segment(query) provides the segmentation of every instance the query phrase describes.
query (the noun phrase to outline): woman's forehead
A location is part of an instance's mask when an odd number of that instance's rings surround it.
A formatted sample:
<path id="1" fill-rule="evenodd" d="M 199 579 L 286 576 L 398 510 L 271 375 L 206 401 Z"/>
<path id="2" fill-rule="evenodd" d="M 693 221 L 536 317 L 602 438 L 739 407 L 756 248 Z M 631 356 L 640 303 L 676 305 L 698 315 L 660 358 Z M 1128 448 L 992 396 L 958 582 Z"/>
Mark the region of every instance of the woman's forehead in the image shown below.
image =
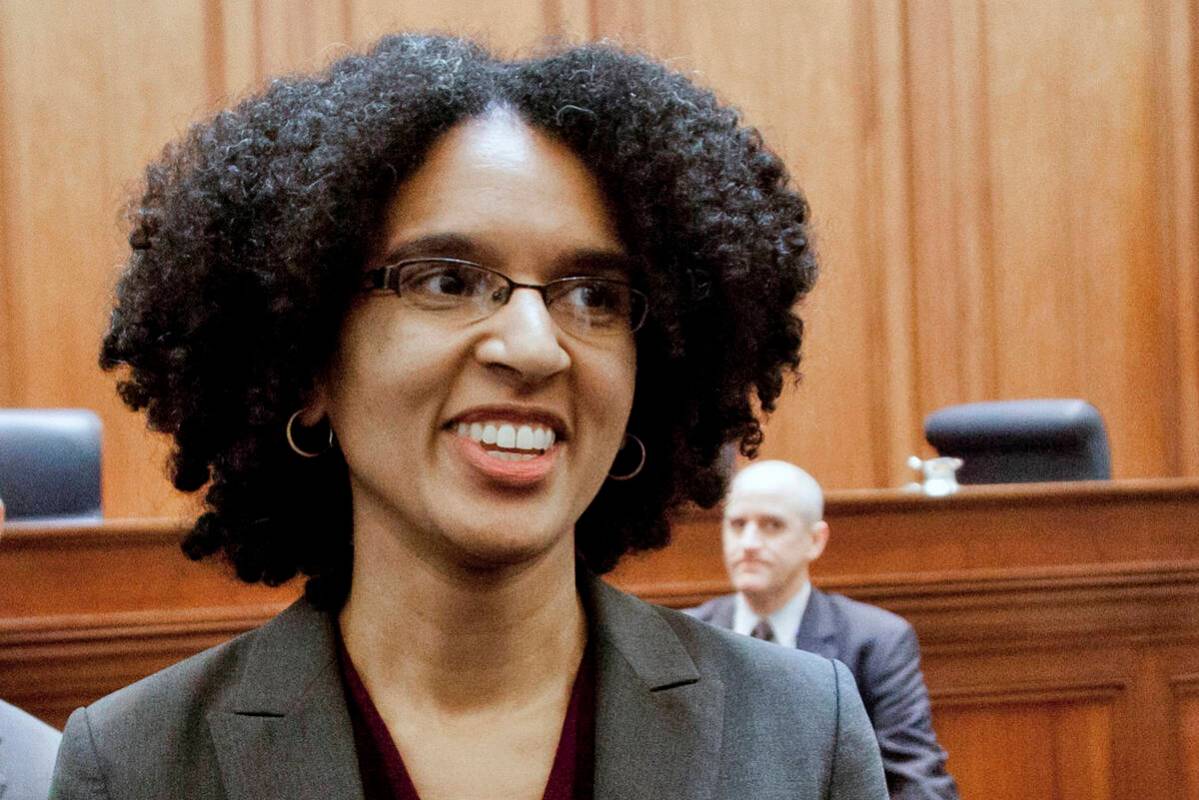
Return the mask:
<path id="1" fill-rule="evenodd" d="M 597 179 L 573 151 L 553 137 L 528 125 L 513 113 L 500 110 L 459 123 L 433 144 L 425 161 L 400 186 L 388 209 L 387 251 L 415 240 L 431 237 L 452 237 L 501 250 L 511 247 L 624 252 Z"/>

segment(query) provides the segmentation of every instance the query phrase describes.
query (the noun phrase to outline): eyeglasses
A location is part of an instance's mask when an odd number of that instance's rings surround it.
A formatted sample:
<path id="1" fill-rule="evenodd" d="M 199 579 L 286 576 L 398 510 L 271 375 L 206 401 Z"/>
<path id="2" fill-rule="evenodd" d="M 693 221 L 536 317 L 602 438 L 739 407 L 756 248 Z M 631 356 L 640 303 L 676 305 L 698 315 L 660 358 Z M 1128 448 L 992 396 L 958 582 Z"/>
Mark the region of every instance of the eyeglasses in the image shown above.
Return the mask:
<path id="1" fill-rule="evenodd" d="M 421 258 L 405 260 L 365 272 L 361 289 L 372 292 L 392 292 L 412 308 L 441 315 L 448 320 L 466 324 L 489 317 L 506 304 L 516 289 L 533 289 L 540 294 L 551 317 L 563 331 L 581 338 L 599 338 L 637 331 L 647 317 L 648 297 L 622 280 L 590 276 L 565 277 L 542 284 L 519 283 L 500 273 L 472 262 L 451 258 Z"/>

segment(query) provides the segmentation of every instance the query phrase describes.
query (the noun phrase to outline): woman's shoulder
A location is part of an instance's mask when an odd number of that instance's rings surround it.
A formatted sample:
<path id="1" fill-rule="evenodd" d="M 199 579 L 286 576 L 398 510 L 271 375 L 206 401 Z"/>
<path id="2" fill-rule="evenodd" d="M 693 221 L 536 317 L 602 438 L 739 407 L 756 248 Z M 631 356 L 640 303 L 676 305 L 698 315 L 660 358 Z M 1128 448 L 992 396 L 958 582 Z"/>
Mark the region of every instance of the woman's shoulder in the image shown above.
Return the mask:
<path id="1" fill-rule="evenodd" d="M 119 727 L 129 723 L 144 729 L 148 719 L 178 719 L 233 705 L 248 662 L 256 651 L 291 643 L 300 648 L 312 637 L 303 633 L 322 626 L 324 615 L 304 600 L 298 600 L 262 625 L 165 668 L 96 701 L 86 708 L 92 725 Z"/>
<path id="2" fill-rule="evenodd" d="M 682 612 L 649 603 L 598 582 L 593 591 L 603 624 L 613 629 L 606 634 L 625 652 L 626 657 L 639 658 L 649 653 L 664 657 L 671 653 L 685 654 L 698 680 L 717 681 L 723 684 L 727 696 L 755 707 L 761 703 L 783 701 L 788 708 L 803 707 L 806 715 L 818 708 L 826 708 L 835 717 L 837 700 L 848 672 L 840 676 L 835 662 L 822 656 L 742 636 L 709 624 Z M 677 644 L 663 642 L 663 638 L 674 639 Z"/>
<path id="3" fill-rule="evenodd" d="M 727 683 L 750 683 L 759 690 L 773 694 L 833 696 L 837 690 L 837 677 L 834 662 L 824 656 L 755 639 L 701 621 L 688 614 L 665 607 L 654 606 L 655 610 L 671 627 L 702 671 L 714 671 Z"/>
<path id="4" fill-rule="evenodd" d="M 261 628 L 256 628 L 187 658 L 139 680 L 91 703 L 86 709 L 92 729 L 101 728 L 111 734 L 123 727 L 144 728 L 161 720 L 186 718 L 206 709 L 219 707 L 228 701 L 235 688 L 247 652 L 252 648 Z"/>
<path id="5" fill-rule="evenodd" d="M 104 782 L 131 783 L 132 797 L 139 797 L 135 787 L 140 779 L 148 786 L 169 786 L 178 775 L 201 776 L 213 774 L 210 723 L 211 716 L 235 709 L 245 701 L 247 675 L 253 673 L 255 663 L 278 662 L 281 671 L 301 660 L 300 648 L 320 639 L 323 615 L 301 600 L 261 626 L 188 658 L 140 680 L 75 711 L 66 724 L 55 783 L 61 787 L 79 784 L 89 775 L 103 776 Z M 263 653 L 268 649 L 286 648 L 288 640 L 295 643 L 293 653 Z M 271 681 L 259 675 L 252 680 L 257 686 Z M 207 796 L 198 790 L 193 796 Z M 331 647 L 327 658 L 334 658 Z"/>

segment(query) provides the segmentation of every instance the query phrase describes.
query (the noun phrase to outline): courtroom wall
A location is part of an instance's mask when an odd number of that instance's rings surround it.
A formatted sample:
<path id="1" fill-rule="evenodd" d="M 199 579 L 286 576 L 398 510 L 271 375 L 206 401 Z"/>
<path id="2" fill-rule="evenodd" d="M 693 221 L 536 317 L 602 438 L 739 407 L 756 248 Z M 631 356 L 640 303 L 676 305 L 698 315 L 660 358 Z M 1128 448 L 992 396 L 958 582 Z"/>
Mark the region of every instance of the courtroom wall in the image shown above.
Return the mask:
<path id="1" fill-rule="evenodd" d="M 1037 396 L 1084 396 L 1108 419 L 1117 477 L 1199 476 L 1199 243 L 1196 226 L 1196 3 L 1192 0 L 1106 0 L 1034 3 L 916 0 L 783 1 L 685 0 L 433 0 L 426 2 L 255 0 L 5 0 L 0 3 L 0 407 L 83 406 L 97 410 L 105 424 L 104 498 L 108 516 L 187 515 L 196 499 L 175 496 L 161 477 L 166 448 L 114 399 L 113 380 L 94 365 L 111 289 L 124 252 L 120 216 L 146 161 L 188 124 L 281 71 L 314 69 L 392 29 L 435 28 L 481 35 L 505 53 L 530 48 L 553 36 L 576 40 L 610 36 L 668 59 L 735 102 L 783 156 L 812 203 L 824 275 L 802 311 L 809 322 L 802 382 L 788 393 L 768 427 L 765 454 L 800 461 L 829 487 L 891 486 L 905 481 L 905 456 L 924 450 L 920 420 L 941 405 L 975 400 Z"/>

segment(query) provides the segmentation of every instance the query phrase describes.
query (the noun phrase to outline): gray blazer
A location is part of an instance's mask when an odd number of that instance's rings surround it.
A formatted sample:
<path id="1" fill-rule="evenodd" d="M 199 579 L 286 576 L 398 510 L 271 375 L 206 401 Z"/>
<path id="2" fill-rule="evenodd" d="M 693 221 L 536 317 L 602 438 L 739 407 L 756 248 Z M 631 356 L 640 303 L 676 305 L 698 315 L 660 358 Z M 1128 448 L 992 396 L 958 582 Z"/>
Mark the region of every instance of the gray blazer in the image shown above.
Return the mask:
<path id="1" fill-rule="evenodd" d="M 0 799 L 5 800 L 44 800 L 49 787 L 56 754 L 61 736 L 57 730 L 29 714 L 0 700 Z"/>
<path id="2" fill-rule="evenodd" d="M 719 631 L 674 611 L 651 606 L 587 576 L 579 580 L 596 652 L 595 799 L 602 800 L 833 798 L 840 800 L 885 800 L 886 793 L 878 750 L 864 709 L 845 665 Z M 191 798 L 243 800 L 356 800 L 363 798 L 352 732 L 337 661 L 333 618 L 300 600 L 265 626 L 191 658 L 74 712 L 68 722 L 55 770 L 51 798 Z"/>
<path id="3" fill-rule="evenodd" d="M 956 784 L 945 768 L 946 757 L 933 732 L 928 692 L 920 668 L 920 653 L 915 631 L 907 621 L 892 612 L 836 594 L 828 594 L 813 588 L 798 631 L 797 648 L 839 660 L 850 668 L 874 728 L 880 746 L 889 789 L 894 800 L 957 800 Z M 732 629 L 736 596 L 726 594 L 686 613 L 726 629 Z"/>

